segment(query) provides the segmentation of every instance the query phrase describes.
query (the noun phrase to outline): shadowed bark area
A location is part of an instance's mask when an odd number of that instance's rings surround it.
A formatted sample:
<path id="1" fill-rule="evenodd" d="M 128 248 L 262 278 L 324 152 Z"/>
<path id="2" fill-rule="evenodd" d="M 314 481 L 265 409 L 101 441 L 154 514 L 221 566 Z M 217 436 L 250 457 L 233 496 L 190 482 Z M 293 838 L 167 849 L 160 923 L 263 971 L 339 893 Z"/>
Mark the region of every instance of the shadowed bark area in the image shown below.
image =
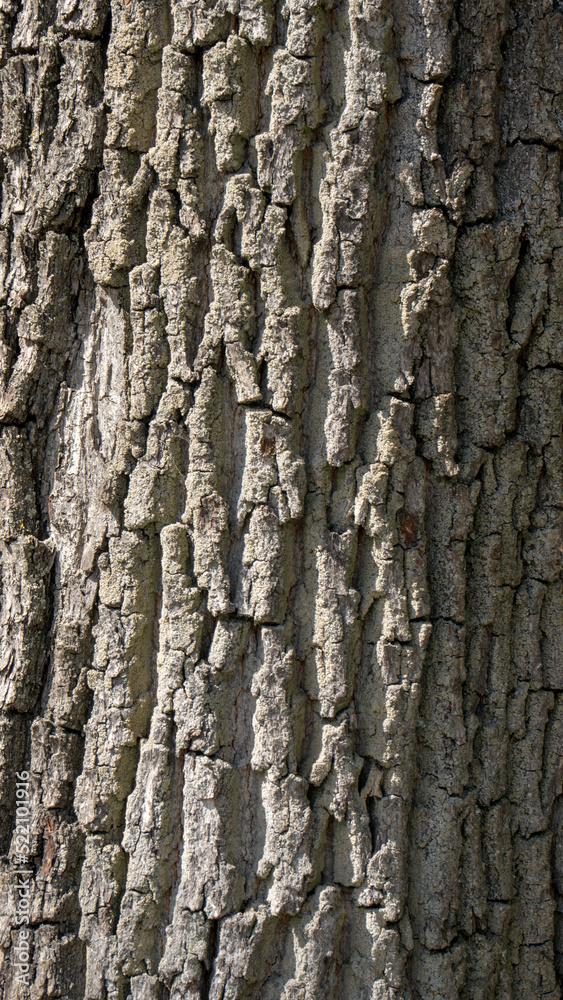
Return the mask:
<path id="1" fill-rule="evenodd" d="M 561 574 L 563 318 L 563 6 L 556 0 L 0 0 L 1 165 L 0 284 L 0 993 L 8 1000 L 558 1000 L 563 980 L 563 607 Z M 17 773 L 30 772 L 30 967 L 23 975 L 19 955 Z"/>

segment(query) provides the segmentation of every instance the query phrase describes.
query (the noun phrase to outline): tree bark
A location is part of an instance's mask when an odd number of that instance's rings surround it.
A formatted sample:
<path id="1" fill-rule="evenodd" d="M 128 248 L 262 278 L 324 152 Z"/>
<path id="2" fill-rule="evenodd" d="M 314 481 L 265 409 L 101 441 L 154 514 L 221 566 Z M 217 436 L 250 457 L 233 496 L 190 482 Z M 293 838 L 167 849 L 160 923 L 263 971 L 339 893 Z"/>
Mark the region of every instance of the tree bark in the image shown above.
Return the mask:
<path id="1" fill-rule="evenodd" d="M 561 204 L 563 125 L 563 11 L 556 0 L 111 0 L 0 0 L 2 209 L 0 221 L 0 526 L 2 607 L 0 614 L 0 992 L 11 1000 L 557 1000 L 563 980 L 563 609 L 561 575 L 563 222 Z"/>

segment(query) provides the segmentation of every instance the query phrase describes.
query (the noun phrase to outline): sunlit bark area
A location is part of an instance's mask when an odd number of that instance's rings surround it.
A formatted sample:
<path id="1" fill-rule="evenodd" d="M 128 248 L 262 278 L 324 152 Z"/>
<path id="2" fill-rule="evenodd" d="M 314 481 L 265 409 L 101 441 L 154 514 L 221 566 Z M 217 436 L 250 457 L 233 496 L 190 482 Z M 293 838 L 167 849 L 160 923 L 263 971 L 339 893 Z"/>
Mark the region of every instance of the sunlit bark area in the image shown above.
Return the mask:
<path id="1" fill-rule="evenodd" d="M 563 971 L 563 605 L 561 575 L 563 318 L 563 7 L 557 0 L 111 0 L 0 0 L 1 166 L 0 275 L 0 994 L 13 1000 L 560 1000 Z"/>

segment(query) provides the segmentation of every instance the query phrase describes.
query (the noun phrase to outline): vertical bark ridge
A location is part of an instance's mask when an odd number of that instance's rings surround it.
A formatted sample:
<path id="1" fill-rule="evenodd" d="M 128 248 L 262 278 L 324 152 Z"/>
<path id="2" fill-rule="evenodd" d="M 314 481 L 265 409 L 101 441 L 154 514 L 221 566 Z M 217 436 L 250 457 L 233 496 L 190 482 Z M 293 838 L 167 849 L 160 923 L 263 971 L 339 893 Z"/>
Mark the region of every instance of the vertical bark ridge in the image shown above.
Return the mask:
<path id="1" fill-rule="evenodd" d="M 0 4 L 2 209 L 0 220 L 0 460 L 2 581 L 0 699 L 1 967 L 4 996 L 71 1000 L 315 1000 L 348 996 L 364 1000 L 527 1000 L 560 996 L 562 954 L 561 745 L 561 141 L 561 13 L 554 3 L 464 0 L 287 0 L 56 0 Z M 16 770 L 31 771 L 33 834 L 31 985 L 18 984 L 14 830 Z"/>

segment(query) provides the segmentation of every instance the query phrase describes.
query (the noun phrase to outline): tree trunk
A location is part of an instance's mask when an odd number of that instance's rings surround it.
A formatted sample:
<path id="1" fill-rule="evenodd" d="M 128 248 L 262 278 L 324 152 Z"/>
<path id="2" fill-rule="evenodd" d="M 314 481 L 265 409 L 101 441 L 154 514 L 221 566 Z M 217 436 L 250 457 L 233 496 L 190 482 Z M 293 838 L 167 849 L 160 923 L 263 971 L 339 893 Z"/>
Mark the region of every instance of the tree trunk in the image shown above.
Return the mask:
<path id="1" fill-rule="evenodd" d="M 2 127 L 0 466 L 2 589 L 0 621 L 0 992 L 14 1000 L 557 1000 L 563 979 L 563 608 L 561 579 L 563 222 L 560 191 L 563 136 L 563 17 L 561 0 L 169 0 L 70 0 L 0 0 Z"/>

